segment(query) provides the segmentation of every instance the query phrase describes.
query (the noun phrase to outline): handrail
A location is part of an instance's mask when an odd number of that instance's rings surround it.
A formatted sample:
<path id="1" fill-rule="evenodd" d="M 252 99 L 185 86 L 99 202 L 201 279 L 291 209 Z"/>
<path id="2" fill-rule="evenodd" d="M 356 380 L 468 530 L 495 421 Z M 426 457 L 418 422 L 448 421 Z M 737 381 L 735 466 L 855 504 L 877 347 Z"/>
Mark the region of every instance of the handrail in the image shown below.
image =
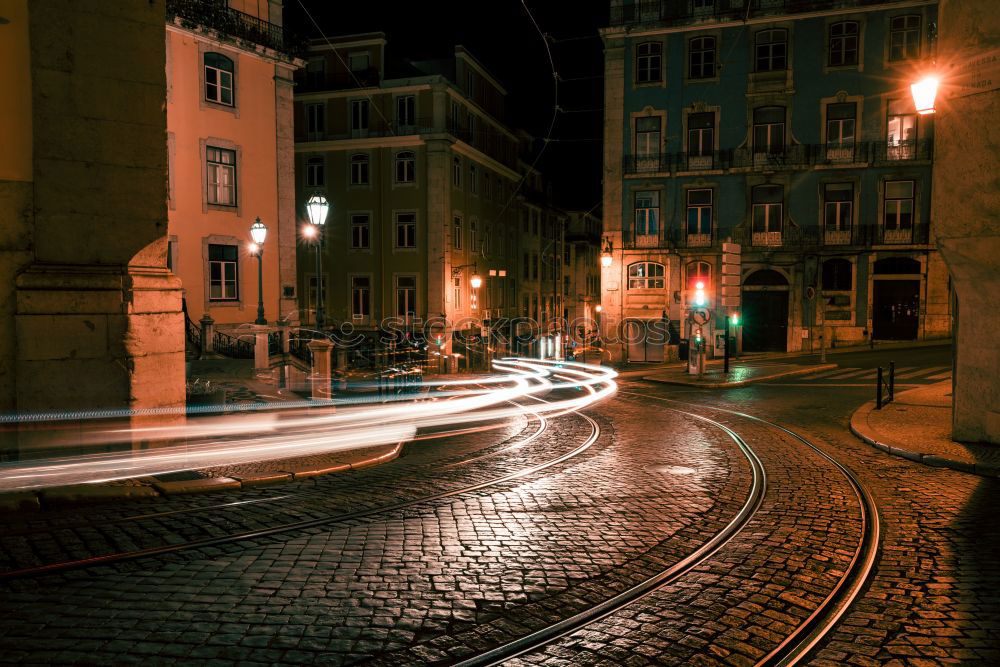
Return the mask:
<path id="1" fill-rule="evenodd" d="M 254 359 L 254 343 L 245 340 L 240 337 L 234 337 L 220 331 L 216 331 L 213 341 L 214 345 L 213 349 L 217 353 L 235 359 Z"/>

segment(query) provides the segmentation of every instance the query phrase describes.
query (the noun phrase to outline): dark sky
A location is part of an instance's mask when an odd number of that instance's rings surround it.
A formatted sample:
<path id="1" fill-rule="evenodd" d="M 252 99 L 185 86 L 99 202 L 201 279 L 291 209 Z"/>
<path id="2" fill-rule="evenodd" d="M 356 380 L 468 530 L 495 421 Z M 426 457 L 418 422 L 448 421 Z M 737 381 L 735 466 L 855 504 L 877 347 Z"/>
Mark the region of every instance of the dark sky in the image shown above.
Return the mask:
<path id="1" fill-rule="evenodd" d="M 553 114 L 553 76 L 544 42 L 520 0 L 403 2 L 393 1 L 348 3 L 340 0 L 300 0 L 328 36 L 375 31 L 386 32 L 389 58 L 419 59 L 448 57 L 458 43 L 468 48 L 507 89 L 508 124 L 523 128 L 538 137 L 545 137 Z M 601 201 L 601 126 L 603 99 L 603 53 L 597 29 L 607 23 L 608 0 L 526 0 L 541 31 L 547 34 L 556 70 L 562 79 L 580 79 L 559 82 L 559 105 L 565 112 L 558 114 L 555 129 L 538 165 L 553 184 L 554 203 L 568 209 L 590 209 Z M 319 36 L 297 0 L 285 0 L 285 19 L 288 27 L 305 36 Z"/>

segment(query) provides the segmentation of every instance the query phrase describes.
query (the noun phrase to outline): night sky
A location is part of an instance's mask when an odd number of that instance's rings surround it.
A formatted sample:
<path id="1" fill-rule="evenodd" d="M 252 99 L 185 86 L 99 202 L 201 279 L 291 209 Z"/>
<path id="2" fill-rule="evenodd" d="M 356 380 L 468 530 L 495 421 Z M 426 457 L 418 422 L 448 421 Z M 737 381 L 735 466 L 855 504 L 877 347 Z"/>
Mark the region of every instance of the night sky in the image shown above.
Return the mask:
<path id="1" fill-rule="evenodd" d="M 522 128 L 539 138 L 545 137 L 553 114 L 553 77 L 545 44 L 519 0 L 479 3 L 464 1 L 343 3 L 324 0 L 301 0 L 327 36 L 376 31 L 386 32 L 389 60 L 443 58 L 452 55 L 456 43 L 467 47 L 507 89 L 508 125 Z M 555 204 L 568 209 L 593 209 L 600 216 L 601 184 L 601 139 L 603 96 L 603 53 L 597 29 L 607 24 L 608 0 L 583 0 L 571 2 L 529 0 L 528 5 L 541 31 L 548 34 L 555 68 L 562 79 L 579 79 L 559 82 L 559 105 L 565 112 L 558 114 L 551 142 L 543 153 L 539 166 L 553 185 Z M 292 30 L 307 37 L 319 36 L 297 0 L 286 0 L 285 21 Z"/>

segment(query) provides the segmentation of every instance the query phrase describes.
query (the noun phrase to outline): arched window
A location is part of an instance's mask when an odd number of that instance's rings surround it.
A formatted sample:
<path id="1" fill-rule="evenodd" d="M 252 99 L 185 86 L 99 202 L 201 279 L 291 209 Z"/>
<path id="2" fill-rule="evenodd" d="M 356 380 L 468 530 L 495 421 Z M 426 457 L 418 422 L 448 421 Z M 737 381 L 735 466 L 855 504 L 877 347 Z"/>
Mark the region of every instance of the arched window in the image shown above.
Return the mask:
<path id="1" fill-rule="evenodd" d="M 709 262 L 699 261 L 689 262 L 686 268 L 687 289 L 694 290 L 700 281 L 703 285 L 703 289 L 710 289 L 711 269 Z"/>
<path id="2" fill-rule="evenodd" d="M 787 286 L 789 281 L 780 273 L 772 269 L 762 269 L 754 272 L 747 277 L 743 282 L 743 286 Z"/>
<path id="3" fill-rule="evenodd" d="M 852 265 L 848 260 L 840 258 L 834 258 L 824 262 L 822 266 L 822 290 L 827 291 L 848 291 L 852 289 Z"/>
<path id="4" fill-rule="evenodd" d="M 397 183 L 413 183 L 415 180 L 415 153 L 411 151 L 403 151 L 396 154 L 395 167 L 395 179 Z"/>
<path id="5" fill-rule="evenodd" d="M 205 52 L 204 57 L 205 83 L 205 97 L 207 101 L 232 106 L 234 102 L 234 62 L 229 58 L 221 54 L 213 52 Z"/>
<path id="6" fill-rule="evenodd" d="M 306 185 L 310 187 L 325 186 L 325 162 L 323 157 L 318 156 L 308 158 L 306 166 Z"/>
<path id="7" fill-rule="evenodd" d="M 664 265 L 652 262 L 640 262 L 628 265 L 628 289 L 661 289 L 665 287 L 664 276 Z"/>
<path id="8" fill-rule="evenodd" d="M 355 154 L 351 156 L 351 165 L 350 169 L 352 185 L 367 185 L 369 182 L 369 156 L 366 154 Z"/>

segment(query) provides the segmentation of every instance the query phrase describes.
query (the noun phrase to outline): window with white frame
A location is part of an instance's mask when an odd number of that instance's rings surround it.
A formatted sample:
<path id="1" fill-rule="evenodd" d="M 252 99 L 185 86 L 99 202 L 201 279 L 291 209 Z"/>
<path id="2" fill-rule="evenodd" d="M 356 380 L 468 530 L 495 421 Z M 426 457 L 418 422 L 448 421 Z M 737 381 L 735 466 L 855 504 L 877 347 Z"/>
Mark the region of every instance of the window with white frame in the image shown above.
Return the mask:
<path id="1" fill-rule="evenodd" d="M 847 66 L 853 66 L 858 64 L 859 36 L 859 23 L 855 21 L 843 21 L 829 25 L 828 65 L 832 67 Z"/>
<path id="2" fill-rule="evenodd" d="M 662 75 L 662 43 L 658 42 L 645 42 L 637 45 L 636 50 L 636 83 L 649 83 L 661 81 Z"/>
<path id="3" fill-rule="evenodd" d="M 395 179 L 397 183 L 413 183 L 415 180 L 415 153 L 412 151 L 403 151 L 396 154 L 395 163 Z"/>
<path id="4" fill-rule="evenodd" d="M 893 160 L 912 159 L 916 154 L 916 143 L 918 136 L 918 118 L 910 98 L 895 100 L 889 100 L 887 107 L 888 111 L 887 120 L 887 157 Z"/>
<path id="5" fill-rule="evenodd" d="M 752 229 L 755 244 L 768 244 L 776 239 L 780 240 L 783 224 L 783 187 L 779 185 L 762 185 L 752 188 Z"/>
<path id="6" fill-rule="evenodd" d="M 369 156 L 366 154 L 353 154 L 350 160 L 350 181 L 352 185 L 365 185 L 369 184 Z"/>
<path id="7" fill-rule="evenodd" d="M 407 319 L 411 319 L 416 316 L 417 307 L 416 298 L 416 286 L 417 280 L 416 276 L 408 275 L 404 276 L 396 276 L 396 312 L 397 316 Z"/>
<path id="8" fill-rule="evenodd" d="M 462 241 L 463 231 L 462 218 L 459 216 L 453 216 L 453 222 L 452 245 L 453 249 L 460 250 L 462 247 Z"/>
<path id="9" fill-rule="evenodd" d="M 352 318 L 357 319 L 365 318 L 370 316 L 370 306 L 371 278 L 368 276 L 352 276 L 351 280 L 352 284 Z"/>
<path id="10" fill-rule="evenodd" d="M 659 232 L 659 191 L 637 191 L 634 196 L 634 229 L 636 237 L 645 236 L 656 236 Z"/>
<path id="11" fill-rule="evenodd" d="M 755 154 L 780 154 L 784 152 L 785 119 L 785 108 L 780 106 L 769 106 L 755 109 L 753 113 L 754 124 L 753 141 L 753 150 Z"/>
<path id="12" fill-rule="evenodd" d="M 911 230 L 913 225 L 914 201 L 914 181 L 908 180 L 904 181 L 886 181 L 884 187 L 884 211 L 883 218 L 884 228 L 886 232 L 901 230 Z"/>
<path id="13" fill-rule="evenodd" d="M 462 184 L 462 161 L 460 157 L 456 156 L 453 159 L 453 187 L 460 188 Z"/>
<path id="14" fill-rule="evenodd" d="M 353 100 L 350 102 L 351 110 L 351 129 L 354 134 L 367 132 L 369 125 L 369 102 L 366 98 L 361 100 Z"/>
<path id="15" fill-rule="evenodd" d="M 457 308 L 461 308 L 462 304 L 462 280 L 460 276 L 458 277 L 453 277 L 453 294 L 452 299 L 453 305 Z"/>
<path id="16" fill-rule="evenodd" d="M 310 187 L 317 187 L 325 185 L 325 159 L 319 155 L 308 158 L 306 165 L 306 185 Z"/>
<path id="17" fill-rule="evenodd" d="M 715 77 L 716 59 L 716 38 L 709 36 L 693 38 L 689 42 L 689 79 L 707 79 Z"/>
<path id="18" fill-rule="evenodd" d="M 915 59 L 920 56 L 920 16 L 916 15 L 896 16 L 890 20 L 889 51 L 889 61 L 897 61 Z"/>
<path id="19" fill-rule="evenodd" d="M 311 103 L 305 105 L 307 129 L 307 133 L 310 139 L 320 138 L 325 132 L 325 104 L 321 103 Z"/>
<path id="20" fill-rule="evenodd" d="M 221 54 L 213 52 L 205 52 L 204 57 L 205 85 L 205 99 L 211 102 L 230 106 L 234 106 L 234 64 L 233 60 Z"/>
<path id="21" fill-rule="evenodd" d="M 367 214 L 351 214 L 351 249 L 368 249 L 370 246 L 370 216 Z"/>
<path id="22" fill-rule="evenodd" d="M 411 128 L 415 126 L 415 95 L 403 95 L 396 98 L 396 118 L 397 126 L 401 128 Z"/>
<path id="23" fill-rule="evenodd" d="M 787 30 L 783 29 L 758 30 L 755 37 L 755 71 L 759 72 L 778 71 L 787 69 Z"/>
<path id="24" fill-rule="evenodd" d="M 852 227 L 853 215 L 853 201 L 854 197 L 853 184 L 849 183 L 830 183 L 824 185 L 824 225 L 827 232 L 849 233 Z"/>
<path id="25" fill-rule="evenodd" d="M 664 265 L 653 262 L 639 262 L 628 265 L 628 289 L 663 289 L 665 285 L 664 274 Z"/>
<path id="26" fill-rule="evenodd" d="M 692 236 L 711 236 L 712 232 L 713 204 L 713 189 L 692 189 L 687 191 L 687 235 Z"/>
<path id="27" fill-rule="evenodd" d="M 235 301 L 239 299 L 238 282 L 238 245 L 209 244 L 208 248 L 209 276 L 209 300 L 214 301 Z"/>
<path id="28" fill-rule="evenodd" d="M 416 248 L 416 214 L 411 212 L 400 212 L 395 214 L 396 240 L 396 248 Z"/>
<path id="29" fill-rule="evenodd" d="M 701 157 L 711 156 L 714 149 L 714 134 L 715 116 L 714 112 L 690 113 L 687 118 L 688 128 L 688 152 L 690 156 Z"/>
<path id="30" fill-rule="evenodd" d="M 236 151 L 208 146 L 206 150 L 207 202 L 214 205 L 227 206 L 236 206 Z"/>
<path id="31" fill-rule="evenodd" d="M 853 102 L 846 103 L 835 103 L 827 105 L 827 132 L 826 139 L 828 147 L 836 147 L 851 146 L 855 143 L 857 105 Z"/>
<path id="32" fill-rule="evenodd" d="M 641 169 L 647 167 L 654 169 L 658 163 L 660 150 L 661 136 L 661 118 L 657 115 L 647 117 L 640 117 L 635 119 L 635 152 L 637 160 L 637 166 Z"/>

